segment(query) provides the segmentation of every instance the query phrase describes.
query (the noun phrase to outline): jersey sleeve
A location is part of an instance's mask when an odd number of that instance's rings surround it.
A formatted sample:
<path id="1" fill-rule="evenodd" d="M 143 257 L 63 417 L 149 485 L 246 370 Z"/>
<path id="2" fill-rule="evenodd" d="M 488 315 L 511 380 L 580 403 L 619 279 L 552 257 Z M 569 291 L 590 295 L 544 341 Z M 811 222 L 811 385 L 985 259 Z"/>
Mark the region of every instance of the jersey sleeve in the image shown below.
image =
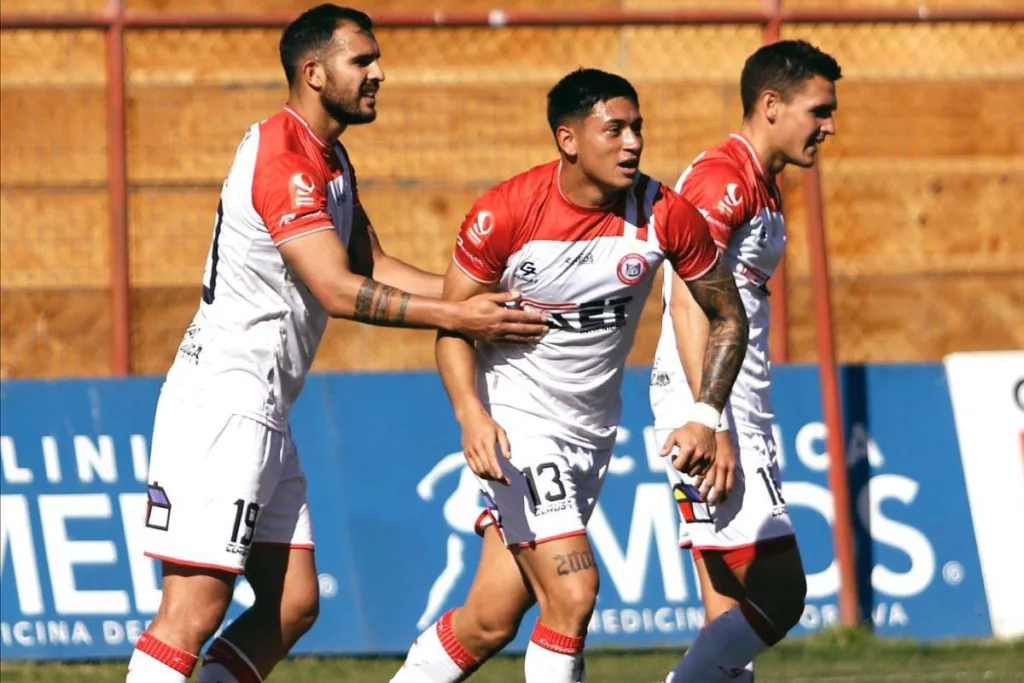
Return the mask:
<path id="1" fill-rule="evenodd" d="M 464 220 L 457 239 L 453 257 L 455 265 L 471 278 L 483 284 L 493 284 L 499 280 L 510 255 L 513 235 L 513 222 L 503 197 L 498 192 L 492 190 L 478 199 Z"/>
<path id="2" fill-rule="evenodd" d="M 694 280 L 704 275 L 714 267 L 720 256 L 709 230 L 708 223 L 695 207 L 677 194 L 667 190 L 668 196 L 665 201 L 666 213 L 664 220 L 656 223 L 661 225 L 659 238 L 667 258 L 673 266 L 676 273 L 684 280 Z"/>
<path id="3" fill-rule="evenodd" d="M 254 208 L 263 220 L 275 244 L 279 246 L 286 242 L 311 233 L 334 228 L 330 215 L 327 210 L 327 182 L 322 170 L 307 158 L 297 154 L 283 154 L 272 160 L 264 166 L 258 166 L 254 174 L 252 199 Z"/>
<path id="4" fill-rule="evenodd" d="M 697 162 L 680 177 L 675 190 L 697 208 L 706 220 L 712 237 L 719 248 L 726 249 L 734 231 L 753 217 L 751 190 L 738 169 L 728 162 L 715 160 Z"/>

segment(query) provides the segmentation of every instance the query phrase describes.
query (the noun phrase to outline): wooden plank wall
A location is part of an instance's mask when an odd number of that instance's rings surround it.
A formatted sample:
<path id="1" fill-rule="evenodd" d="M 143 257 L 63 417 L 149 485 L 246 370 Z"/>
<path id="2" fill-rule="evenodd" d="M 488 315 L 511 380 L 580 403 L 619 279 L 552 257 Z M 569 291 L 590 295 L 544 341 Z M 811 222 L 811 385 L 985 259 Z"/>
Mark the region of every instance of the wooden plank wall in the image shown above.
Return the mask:
<path id="1" fill-rule="evenodd" d="M 796 26 L 786 34 L 808 38 L 839 57 L 846 75 L 840 86 L 839 135 L 826 146 L 823 165 L 827 228 L 833 275 L 839 358 L 846 361 L 934 360 L 953 350 L 1024 347 L 1024 113 L 1024 25 Z M 449 29 L 380 29 L 386 74 L 376 123 L 345 133 L 366 204 L 388 251 L 437 272 L 445 268 L 456 228 L 475 196 L 495 181 L 554 156 L 544 117 L 544 93 L 559 76 L 581 64 L 627 74 L 638 87 L 646 122 L 645 170 L 671 183 L 694 155 L 739 124 L 738 75 L 743 59 L 761 43 L 754 27 L 685 27 Z M 95 31 L 5 31 L 0 42 L 0 202 L 0 299 L 1 374 L 8 376 L 104 375 L 110 369 L 103 35 Z M 164 372 L 198 300 L 198 285 L 209 244 L 217 192 L 240 137 L 250 124 L 276 111 L 285 95 L 276 54 L 277 30 L 157 30 L 129 32 L 127 40 L 133 370 L 153 375 Z M 332 322 L 317 369 L 432 368 L 432 335 Z M 799 177 L 786 176 L 791 235 L 790 324 L 793 360 L 814 360 L 814 332 Z M 232 0 L 175 0 L 173 10 L 300 9 L 306 3 Z M 631 361 L 649 362 L 658 333 L 658 306 L 647 310 Z M 565 8 L 665 8 L 682 4 L 655 0 L 573 0 Z M 7 0 L 3 9 L 95 9 L 95 0 Z M 490 7 L 490 0 L 435 0 L 430 7 Z M 173 7 L 169 0 L 128 0 L 131 8 L 161 10 Z M 416 0 L 375 2 L 375 10 L 422 8 Z M 509 9 L 538 7 L 535 0 L 498 3 Z M 757 1 L 731 0 L 730 6 L 757 6 Z"/>

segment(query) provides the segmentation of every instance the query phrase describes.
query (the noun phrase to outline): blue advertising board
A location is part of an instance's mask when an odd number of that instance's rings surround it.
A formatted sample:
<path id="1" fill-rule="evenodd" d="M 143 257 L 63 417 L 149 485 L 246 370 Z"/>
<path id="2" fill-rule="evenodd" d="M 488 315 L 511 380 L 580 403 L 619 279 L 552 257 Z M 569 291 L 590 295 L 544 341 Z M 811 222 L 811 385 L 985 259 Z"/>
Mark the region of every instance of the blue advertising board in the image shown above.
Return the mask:
<path id="1" fill-rule="evenodd" d="M 436 373 L 312 375 L 292 415 L 293 432 L 308 479 L 322 601 L 320 620 L 296 648 L 297 653 L 403 654 L 421 629 L 464 598 L 474 572 L 480 544 L 472 528 L 482 501 L 459 449 L 460 435 Z M 161 380 L 151 377 L 117 380 L 13 381 L 0 384 L 0 591 L 0 652 L 5 659 L 126 657 L 159 603 L 159 568 L 140 549 L 149 437 Z M 991 636 L 992 630 L 948 393 L 941 365 L 844 367 L 842 381 L 863 612 L 881 635 L 926 639 Z M 588 529 L 602 573 L 602 587 L 587 644 L 640 648 L 692 641 L 704 620 L 690 554 L 677 548 L 676 510 L 654 439 L 648 397 L 649 369 L 631 368 L 624 384 L 624 416 L 607 481 Z M 797 529 L 810 592 L 798 634 L 838 624 L 838 572 L 832 549 L 832 506 L 816 368 L 786 366 L 776 371 L 775 398 L 785 497 Z M 244 579 L 236 590 L 228 619 L 237 617 L 253 600 Z M 534 616 L 530 614 L 511 650 L 524 648 Z"/>

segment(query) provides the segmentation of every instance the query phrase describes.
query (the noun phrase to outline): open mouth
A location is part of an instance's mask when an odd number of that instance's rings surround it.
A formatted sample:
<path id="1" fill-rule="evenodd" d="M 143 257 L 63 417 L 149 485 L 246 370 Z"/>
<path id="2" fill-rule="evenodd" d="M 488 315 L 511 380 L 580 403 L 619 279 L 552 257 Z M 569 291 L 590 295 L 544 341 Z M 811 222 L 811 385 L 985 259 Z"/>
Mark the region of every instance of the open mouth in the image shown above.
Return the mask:
<path id="1" fill-rule="evenodd" d="M 621 161 L 617 165 L 622 169 L 632 171 L 638 170 L 639 163 L 639 159 L 631 159 L 627 160 Z"/>

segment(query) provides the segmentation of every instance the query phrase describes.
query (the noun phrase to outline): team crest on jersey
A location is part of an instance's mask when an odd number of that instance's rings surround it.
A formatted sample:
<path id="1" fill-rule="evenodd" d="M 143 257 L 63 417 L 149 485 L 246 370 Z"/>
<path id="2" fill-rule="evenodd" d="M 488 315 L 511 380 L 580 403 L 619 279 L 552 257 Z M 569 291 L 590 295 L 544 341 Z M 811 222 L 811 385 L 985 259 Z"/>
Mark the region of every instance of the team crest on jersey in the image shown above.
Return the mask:
<path id="1" fill-rule="evenodd" d="M 634 285 L 642 281 L 646 276 L 650 268 L 649 263 L 645 257 L 637 253 L 630 253 L 623 257 L 620 261 L 617 267 L 617 275 L 622 282 L 627 285 Z"/>

